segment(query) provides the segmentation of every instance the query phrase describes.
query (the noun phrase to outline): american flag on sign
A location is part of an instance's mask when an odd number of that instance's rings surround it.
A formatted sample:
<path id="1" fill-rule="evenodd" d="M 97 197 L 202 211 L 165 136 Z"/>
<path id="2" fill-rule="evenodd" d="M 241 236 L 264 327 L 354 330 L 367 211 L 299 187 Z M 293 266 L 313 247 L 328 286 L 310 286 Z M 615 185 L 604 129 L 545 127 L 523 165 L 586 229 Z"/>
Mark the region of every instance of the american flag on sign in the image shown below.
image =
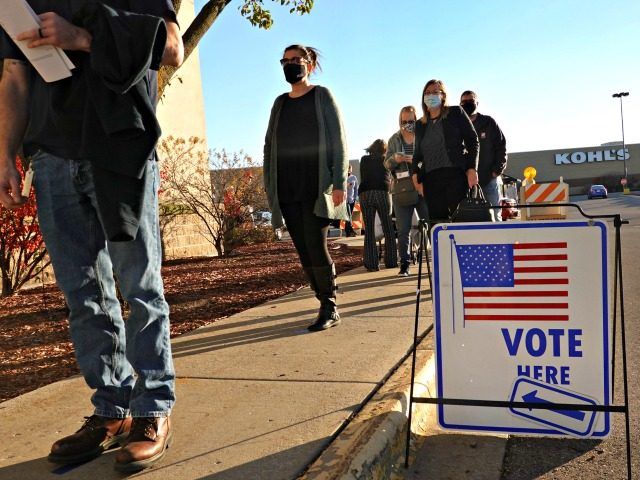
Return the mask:
<path id="1" fill-rule="evenodd" d="M 567 242 L 527 242 L 511 244 L 459 245 L 454 243 L 459 265 L 464 307 L 464 321 L 569 321 L 568 284 L 569 286 Z"/>

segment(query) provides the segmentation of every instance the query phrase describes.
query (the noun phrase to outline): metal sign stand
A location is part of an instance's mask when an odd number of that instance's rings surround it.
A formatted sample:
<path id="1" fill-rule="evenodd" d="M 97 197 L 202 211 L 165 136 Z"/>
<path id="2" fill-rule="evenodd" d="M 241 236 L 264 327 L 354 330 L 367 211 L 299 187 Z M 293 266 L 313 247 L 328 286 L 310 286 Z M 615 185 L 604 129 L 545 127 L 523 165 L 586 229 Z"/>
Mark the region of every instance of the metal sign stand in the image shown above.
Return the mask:
<path id="1" fill-rule="evenodd" d="M 629 480 L 632 479 L 631 450 L 628 387 L 628 379 L 626 345 L 626 337 L 624 315 L 624 296 L 622 266 L 621 237 L 620 232 L 621 226 L 629 223 L 618 214 L 592 216 L 586 214 L 579 205 L 571 203 L 564 204 L 554 204 L 554 207 L 567 207 L 576 208 L 585 219 L 605 219 L 612 220 L 615 228 L 614 283 L 612 354 L 612 401 L 614 401 L 615 383 L 615 346 L 618 311 L 617 307 L 619 301 L 620 329 L 622 351 L 623 385 L 624 403 L 620 405 L 583 405 L 579 404 L 524 402 L 471 399 L 449 398 L 440 398 L 414 397 L 414 388 L 417 346 L 419 341 L 418 332 L 419 311 L 423 270 L 423 256 L 426 260 L 430 291 L 433 292 L 431 269 L 427 249 L 427 244 L 431 231 L 431 227 L 426 220 L 420 220 L 420 241 L 418 253 L 418 276 L 414 335 L 413 339 L 410 395 L 408 409 L 408 425 L 406 437 L 405 468 L 409 466 L 410 441 L 413 403 L 490 407 L 519 408 L 550 410 L 587 411 L 621 413 L 625 415 L 627 472 Z M 545 208 L 545 205 L 516 205 L 515 208 Z M 488 207 L 495 209 L 502 207 Z"/>

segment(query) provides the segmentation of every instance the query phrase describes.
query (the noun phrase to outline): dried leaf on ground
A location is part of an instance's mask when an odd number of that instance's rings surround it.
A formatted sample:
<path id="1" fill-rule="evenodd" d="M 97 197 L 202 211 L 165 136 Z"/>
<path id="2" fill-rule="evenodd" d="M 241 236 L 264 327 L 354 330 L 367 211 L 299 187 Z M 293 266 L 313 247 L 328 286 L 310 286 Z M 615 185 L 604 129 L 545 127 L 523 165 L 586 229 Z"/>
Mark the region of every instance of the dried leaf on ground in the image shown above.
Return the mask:
<path id="1" fill-rule="evenodd" d="M 266 244 L 258 244 L 240 248 L 234 256 L 185 259 L 167 262 L 162 271 L 165 287 L 165 296 L 171 308 L 171 336 L 176 336 L 217 321 L 267 301 L 292 292 L 307 284 L 296 253 L 290 241 Z M 10 399 L 48 384 L 79 373 L 76 365 L 73 348 L 68 332 L 65 304 L 62 294 L 54 284 L 23 291 L 0 300 L 0 402 Z M 329 247 L 339 273 L 362 264 L 361 253 L 333 242 Z"/>

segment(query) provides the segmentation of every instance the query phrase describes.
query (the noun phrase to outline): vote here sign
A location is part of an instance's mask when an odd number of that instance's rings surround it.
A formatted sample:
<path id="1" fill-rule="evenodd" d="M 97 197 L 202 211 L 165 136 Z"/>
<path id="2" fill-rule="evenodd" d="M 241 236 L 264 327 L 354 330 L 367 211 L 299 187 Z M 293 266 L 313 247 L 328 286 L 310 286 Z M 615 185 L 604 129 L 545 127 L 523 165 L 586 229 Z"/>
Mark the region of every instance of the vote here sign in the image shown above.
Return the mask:
<path id="1" fill-rule="evenodd" d="M 432 231 L 434 275 L 437 392 L 439 398 L 525 402 L 549 404 L 611 405 L 610 351 L 611 341 L 609 314 L 607 228 L 603 221 L 540 221 L 454 224 L 438 225 Z M 559 436 L 605 437 L 610 431 L 609 412 L 571 410 L 465 406 L 438 405 L 438 418 L 441 426 L 448 429 Z"/>

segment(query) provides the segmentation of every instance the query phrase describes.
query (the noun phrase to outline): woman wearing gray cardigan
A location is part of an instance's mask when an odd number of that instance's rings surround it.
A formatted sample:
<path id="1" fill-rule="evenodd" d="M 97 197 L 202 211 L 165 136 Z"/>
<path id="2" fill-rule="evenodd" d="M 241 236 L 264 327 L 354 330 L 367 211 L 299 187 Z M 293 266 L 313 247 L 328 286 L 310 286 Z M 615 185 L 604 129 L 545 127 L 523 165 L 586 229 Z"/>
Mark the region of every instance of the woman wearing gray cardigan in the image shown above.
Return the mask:
<path id="1" fill-rule="evenodd" d="M 415 142 L 414 128 L 417 119 L 415 108 L 411 106 L 405 106 L 400 110 L 399 123 L 400 129 L 389 138 L 384 164 L 396 180 L 403 174 L 410 176 L 412 172 L 412 160 L 414 152 Z M 410 261 L 410 242 L 412 223 L 415 211 L 420 219 L 428 219 L 428 212 L 426 202 L 422 196 L 418 196 L 416 203 L 412 205 L 400 205 L 394 200 L 393 206 L 398 234 L 398 247 L 400 259 L 400 267 L 399 276 L 407 276 L 411 273 L 409 269 Z"/>
<path id="2" fill-rule="evenodd" d="M 300 45 L 291 45 L 285 49 L 281 63 L 286 81 L 291 84 L 291 91 L 277 97 L 273 105 L 265 139 L 263 164 L 265 187 L 272 214 L 272 224 L 274 228 L 281 227 L 285 222 L 311 287 L 321 304 L 316 320 L 308 329 L 312 331 L 325 330 L 340 323 L 336 302 L 336 280 L 335 267 L 327 248 L 327 235 L 331 220 L 348 220 L 345 191 L 348 165 L 345 135 L 337 105 L 328 89 L 321 86 L 312 85 L 309 81 L 310 74 L 319 67 L 317 50 Z"/>

